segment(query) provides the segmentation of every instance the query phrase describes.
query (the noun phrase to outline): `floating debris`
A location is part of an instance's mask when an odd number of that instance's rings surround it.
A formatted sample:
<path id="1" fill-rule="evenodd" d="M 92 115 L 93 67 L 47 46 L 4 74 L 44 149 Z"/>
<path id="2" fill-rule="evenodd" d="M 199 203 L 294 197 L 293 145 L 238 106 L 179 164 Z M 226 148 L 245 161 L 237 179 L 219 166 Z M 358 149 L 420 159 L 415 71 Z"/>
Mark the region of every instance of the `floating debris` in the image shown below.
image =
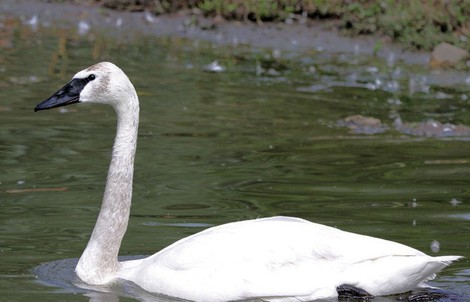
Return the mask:
<path id="1" fill-rule="evenodd" d="M 256 68 L 256 75 L 259 76 L 263 75 L 274 76 L 280 76 L 281 74 L 282 73 L 276 70 L 276 69 L 271 67 L 265 68 L 263 68 L 261 64 L 258 62 L 257 61 Z"/>
<path id="2" fill-rule="evenodd" d="M 381 122 L 380 120 L 376 118 L 359 115 L 352 115 L 338 121 L 337 122 L 338 125 L 347 127 L 355 133 L 362 134 L 371 134 L 382 133 L 388 130 L 389 127 Z"/>
<path id="3" fill-rule="evenodd" d="M 463 136 L 470 136 L 470 127 L 463 125 L 456 125 L 448 123 L 444 124 L 438 121 L 432 119 L 422 122 L 402 122 L 399 117 L 395 119 L 394 124 L 396 130 L 403 133 L 417 136 L 432 137 L 440 137 Z"/>
<path id="4" fill-rule="evenodd" d="M 393 123 L 393 128 L 402 133 L 416 136 L 431 137 L 459 137 L 470 136 L 470 127 L 463 125 L 456 125 L 448 123 L 444 124 L 438 121 L 432 119 L 420 122 L 403 122 L 400 117 L 396 117 Z M 370 134 L 383 133 L 391 129 L 386 123 L 382 123 L 379 119 L 372 117 L 360 115 L 352 115 L 345 118 L 338 120 L 336 124 L 343 127 L 347 127 L 355 133 L 360 134 Z M 400 100 L 389 100 L 389 104 L 399 104 Z M 319 90 L 326 88 L 324 87 L 310 87 L 310 91 L 314 89 Z"/>
<path id="5" fill-rule="evenodd" d="M 26 25 L 30 26 L 33 31 L 37 31 L 39 22 L 38 21 L 38 17 L 37 15 L 33 15 L 30 19 L 25 22 Z"/>
<path id="6" fill-rule="evenodd" d="M 470 57 L 470 53 L 464 49 L 445 42 L 444 42 L 437 45 L 433 50 L 431 54 L 430 65 L 435 68 L 438 67 L 446 67 L 453 66 L 463 61 L 468 59 Z"/>
<path id="7" fill-rule="evenodd" d="M 273 58 L 269 57 L 268 58 L 261 60 L 257 61 L 255 67 L 256 71 L 256 75 L 259 76 L 264 75 L 276 77 L 281 76 L 284 71 L 288 70 L 288 66 L 281 62 Z"/>
<path id="8" fill-rule="evenodd" d="M 453 206 L 456 206 L 462 203 L 462 202 L 456 199 L 457 198 L 453 198 L 450 200 L 450 204 Z"/>
<path id="9" fill-rule="evenodd" d="M 154 23 L 158 22 L 158 19 L 154 16 L 156 15 L 154 15 L 148 11 L 145 11 L 144 14 L 144 20 L 149 23 Z"/>
<path id="10" fill-rule="evenodd" d="M 226 68 L 219 64 L 220 63 L 216 60 L 208 64 L 203 67 L 203 70 L 207 72 L 213 72 L 217 73 L 222 72 L 226 70 Z"/>

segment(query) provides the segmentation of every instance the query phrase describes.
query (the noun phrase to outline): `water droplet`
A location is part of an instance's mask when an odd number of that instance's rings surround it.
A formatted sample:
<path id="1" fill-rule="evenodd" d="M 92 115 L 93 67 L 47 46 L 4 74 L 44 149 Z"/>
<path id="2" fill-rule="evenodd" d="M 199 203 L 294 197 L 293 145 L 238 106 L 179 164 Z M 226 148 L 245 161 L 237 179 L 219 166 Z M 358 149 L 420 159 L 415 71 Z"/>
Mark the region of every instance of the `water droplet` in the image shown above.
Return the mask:
<path id="1" fill-rule="evenodd" d="M 462 202 L 456 199 L 457 198 L 452 198 L 450 202 L 450 203 L 452 206 L 456 206 L 462 203 Z"/>
<path id="2" fill-rule="evenodd" d="M 437 253 L 440 251 L 440 245 L 439 241 L 435 240 L 434 239 L 431 243 L 430 247 L 432 252 Z"/>

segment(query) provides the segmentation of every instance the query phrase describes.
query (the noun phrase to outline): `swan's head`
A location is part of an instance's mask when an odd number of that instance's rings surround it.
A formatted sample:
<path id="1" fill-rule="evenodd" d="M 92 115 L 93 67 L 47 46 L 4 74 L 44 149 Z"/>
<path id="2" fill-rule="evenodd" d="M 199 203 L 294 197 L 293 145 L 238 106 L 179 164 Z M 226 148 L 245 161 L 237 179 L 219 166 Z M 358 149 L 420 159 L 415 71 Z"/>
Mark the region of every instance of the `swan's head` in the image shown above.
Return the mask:
<path id="1" fill-rule="evenodd" d="M 112 105 L 115 109 L 123 106 L 132 101 L 137 101 L 137 97 L 133 86 L 126 75 L 120 68 L 113 64 L 108 62 L 101 62 L 90 67 L 75 74 L 71 81 L 47 99 L 36 106 L 34 111 L 44 110 L 76 103 L 99 103 Z"/>

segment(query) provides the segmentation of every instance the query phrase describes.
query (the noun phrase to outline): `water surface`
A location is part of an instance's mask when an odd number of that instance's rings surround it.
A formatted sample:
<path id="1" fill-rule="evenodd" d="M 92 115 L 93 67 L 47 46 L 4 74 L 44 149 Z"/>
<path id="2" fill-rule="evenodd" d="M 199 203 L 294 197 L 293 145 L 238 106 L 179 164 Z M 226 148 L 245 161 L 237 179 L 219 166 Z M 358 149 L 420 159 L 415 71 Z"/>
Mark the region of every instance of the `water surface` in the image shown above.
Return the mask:
<path id="1" fill-rule="evenodd" d="M 121 249 L 122 256 L 152 254 L 175 241 L 211 226 L 237 220 L 276 215 L 290 215 L 360 233 L 401 242 L 433 255 L 455 254 L 469 257 L 470 193 L 467 188 L 470 171 L 469 136 L 422 137 L 394 130 L 393 122 L 399 116 L 403 121 L 420 122 L 432 118 L 443 123 L 470 125 L 466 86 L 441 87 L 431 82 L 428 69 L 402 66 L 352 54 L 334 55 L 323 53 L 276 55 L 270 50 L 265 51 L 248 47 L 215 47 L 211 44 L 175 38 L 156 38 L 136 35 L 131 42 L 99 33 L 81 35 L 74 29 L 32 28 L 19 19 L 4 16 L 1 20 L 3 35 L 0 41 L 0 171 L 0 292 L 6 301 L 84 301 L 93 299 L 95 292 L 80 289 L 71 283 L 70 269 L 74 260 L 63 260 L 79 257 L 91 232 L 100 203 L 114 134 L 115 116 L 111 108 L 95 105 L 79 105 L 33 114 L 34 106 L 62 86 L 76 72 L 98 61 L 111 60 L 126 71 L 138 91 L 141 102 L 141 122 L 136 162 L 134 200 L 129 228 Z M 447 268 L 432 284 L 461 296 L 462 301 L 470 299 L 470 273 L 466 259 Z M 388 128 L 382 134 L 357 133 L 336 123 L 342 118 L 358 114 L 379 118 Z M 44 286 L 44 276 L 35 269 L 39 265 L 55 265 L 67 273 L 50 276 L 60 286 Z M 110 290 L 126 301 L 140 296 L 132 285 Z M 207 72 L 205 66 L 216 60 L 226 69 L 222 72 Z M 98 300 L 115 299 L 104 294 Z"/>

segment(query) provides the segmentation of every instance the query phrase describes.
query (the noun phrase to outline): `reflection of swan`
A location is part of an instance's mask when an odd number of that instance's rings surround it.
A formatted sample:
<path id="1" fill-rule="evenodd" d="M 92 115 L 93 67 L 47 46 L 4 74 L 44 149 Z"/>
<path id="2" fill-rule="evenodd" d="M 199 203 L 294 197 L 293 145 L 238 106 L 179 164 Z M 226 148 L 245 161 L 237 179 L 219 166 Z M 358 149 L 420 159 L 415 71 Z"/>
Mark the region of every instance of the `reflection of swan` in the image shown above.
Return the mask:
<path id="1" fill-rule="evenodd" d="M 142 259 L 119 262 L 117 256 L 128 223 L 131 201 L 134 163 L 139 117 L 139 102 L 134 87 L 122 70 L 110 63 L 99 63 L 77 73 L 71 81 L 48 99 L 36 106 L 35 111 L 57 107 L 79 102 L 102 103 L 112 105 L 117 113 L 117 131 L 102 206 L 93 233 L 76 267 L 76 273 L 86 284 L 99 285 L 106 284 L 120 278 L 131 281 L 148 291 L 191 300 L 204 301 L 225 301 L 252 298 L 281 301 L 302 301 L 335 297 L 340 293 L 387 295 L 408 291 L 433 278 L 435 274 L 460 256 L 431 257 L 421 252 L 398 243 L 342 231 L 335 228 L 313 223 L 297 218 L 277 217 L 236 222 L 214 227 L 183 239 L 149 257 Z"/>

